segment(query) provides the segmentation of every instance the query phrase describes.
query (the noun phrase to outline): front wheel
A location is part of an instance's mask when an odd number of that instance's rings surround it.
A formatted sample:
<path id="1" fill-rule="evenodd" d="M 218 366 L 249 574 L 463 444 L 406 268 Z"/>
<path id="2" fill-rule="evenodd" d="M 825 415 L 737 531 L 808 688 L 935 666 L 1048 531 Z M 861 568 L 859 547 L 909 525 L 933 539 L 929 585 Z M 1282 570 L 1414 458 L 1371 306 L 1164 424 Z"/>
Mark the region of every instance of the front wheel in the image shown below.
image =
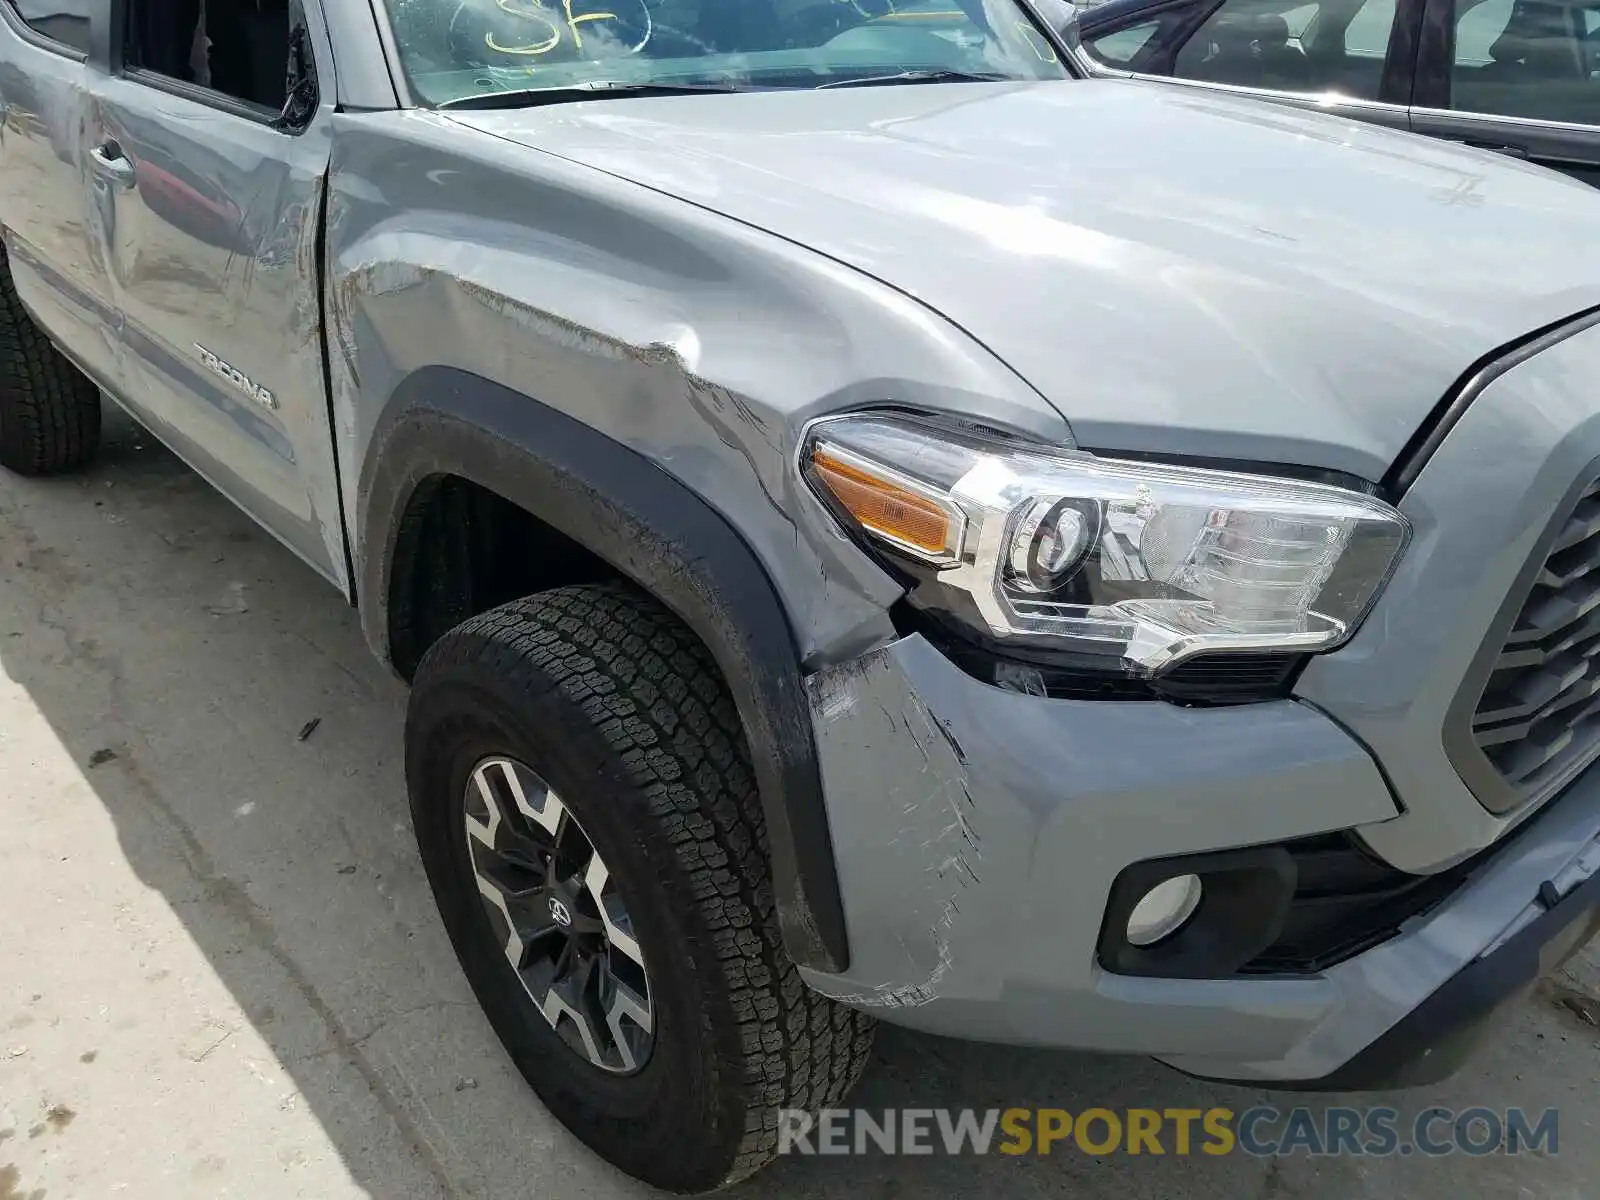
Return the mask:
<path id="1" fill-rule="evenodd" d="M 782 948 L 772 898 L 764 824 L 735 708 L 704 647 L 660 605 L 622 586 L 560 588 L 483 613 L 447 634 L 428 651 L 416 674 L 407 720 L 407 779 L 421 852 L 441 913 L 468 979 L 513 1060 L 555 1116 L 604 1158 L 647 1183 L 677 1192 L 709 1191 L 753 1173 L 776 1154 L 779 1110 L 835 1106 L 859 1078 L 871 1045 L 871 1019 L 808 990 Z"/>

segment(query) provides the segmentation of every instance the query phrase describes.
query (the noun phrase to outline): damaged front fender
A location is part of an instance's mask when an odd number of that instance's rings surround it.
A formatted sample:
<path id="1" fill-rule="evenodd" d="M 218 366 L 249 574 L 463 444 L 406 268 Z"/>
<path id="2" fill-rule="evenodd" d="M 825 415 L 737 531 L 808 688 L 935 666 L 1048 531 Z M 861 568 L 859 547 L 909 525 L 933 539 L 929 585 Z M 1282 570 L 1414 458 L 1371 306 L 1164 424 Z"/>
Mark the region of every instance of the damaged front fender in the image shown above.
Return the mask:
<path id="1" fill-rule="evenodd" d="M 789 951 L 798 963 L 841 970 L 848 961 L 801 677 L 806 668 L 851 657 L 894 637 L 888 611 L 904 589 L 840 530 L 795 471 L 801 429 L 822 412 L 889 403 L 961 414 L 1059 443 L 1070 436 L 1059 414 L 965 334 L 918 303 L 816 253 L 630 182 L 473 130 L 435 112 L 339 114 L 328 199 L 325 292 L 329 382 L 345 518 L 353 530 L 363 627 L 379 656 L 396 660 L 386 611 L 390 564 L 410 490 L 426 477 L 459 476 L 502 496 L 589 550 L 672 608 L 713 652 L 740 709 L 766 814 L 779 916 Z"/>

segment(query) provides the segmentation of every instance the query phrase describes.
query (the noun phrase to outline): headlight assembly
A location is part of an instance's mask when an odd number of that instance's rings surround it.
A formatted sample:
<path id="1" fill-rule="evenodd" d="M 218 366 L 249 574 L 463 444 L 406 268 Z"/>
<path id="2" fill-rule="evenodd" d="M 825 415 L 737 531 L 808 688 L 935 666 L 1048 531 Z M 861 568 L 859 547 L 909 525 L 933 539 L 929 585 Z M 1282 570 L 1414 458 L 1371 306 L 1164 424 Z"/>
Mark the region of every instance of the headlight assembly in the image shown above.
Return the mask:
<path id="1" fill-rule="evenodd" d="M 1059 652 L 1130 675 L 1152 677 L 1202 652 L 1323 652 L 1347 640 L 1369 609 L 1407 542 L 1410 526 L 1397 510 L 1365 494 L 1325 485 L 1255 475 L 1110 459 L 957 430 L 915 417 L 874 413 L 827 419 L 813 425 L 802 451 L 802 469 L 813 489 L 840 517 L 924 578 L 929 595 L 945 594 L 943 607 L 995 642 Z"/>

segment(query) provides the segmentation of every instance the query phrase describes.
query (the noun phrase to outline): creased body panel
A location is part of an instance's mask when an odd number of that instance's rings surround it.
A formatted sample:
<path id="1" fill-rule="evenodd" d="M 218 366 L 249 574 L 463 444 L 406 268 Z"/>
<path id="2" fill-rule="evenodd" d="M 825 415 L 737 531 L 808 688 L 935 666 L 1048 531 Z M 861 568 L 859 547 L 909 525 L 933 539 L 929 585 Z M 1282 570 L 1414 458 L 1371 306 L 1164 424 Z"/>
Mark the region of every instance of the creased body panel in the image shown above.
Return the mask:
<path id="1" fill-rule="evenodd" d="M 947 322 L 857 273 L 759 232 L 585 168 L 417 112 L 341 118 L 330 193 L 327 289 L 332 393 L 347 520 L 356 534 L 363 628 L 380 655 L 390 651 L 386 562 L 416 476 L 460 475 L 518 503 L 666 602 L 708 644 L 738 704 L 767 818 L 780 923 L 794 959 L 843 965 L 845 952 L 831 854 L 799 676 L 802 664 L 857 653 L 894 635 L 886 612 L 901 588 L 844 537 L 792 470 L 801 428 L 810 417 L 839 406 L 894 403 L 975 416 L 1064 444 L 1066 424 L 1034 393 Z M 638 464 L 619 479 L 618 459 Z"/>
<path id="2" fill-rule="evenodd" d="M 340 118 L 330 201 L 328 294 L 334 398 L 348 521 L 361 528 L 359 481 L 381 411 L 401 381 L 424 366 L 450 366 L 490 380 L 576 419 L 659 464 L 733 522 L 761 561 L 786 604 L 802 661 L 856 652 L 890 635 L 885 610 L 900 590 L 840 535 L 791 470 L 799 430 L 810 417 L 845 405 L 896 402 L 987 419 L 1060 444 L 1069 437 L 1065 424 L 1039 397 L 946 322 L 854 272 L 746 227 L 609 177 L 420 112 Z"/>
<path id="3" fill-rule="evenodd" d="M 9 24 L 13 18 L 0 18 L 0 224 L 6 237 L 12 281 L 34 320 L 103 387 L 117 388 L 122 368 L 122 352 L 104 245 L 95 232 L 95 209 L 102 199 L 89 180 L 81 134 L 87 111 L 85 64 L 22 39 Z"/>
<path id="4" fill-rule="evenodd" d="M 611 100 L 458 116 L 460 120 L 661 190 L 814 248 L 915 296 L 975 336 L 1060 408 L 1081 446 L 1325 467 L 1377 481 L 1447 389 L 1483 354 L 1600 301 L 1600 244 L 1587 235 L 1600 204 L 1593 190 L 1564 177 L 1456 146 L 1256 101 L 1121 81 L 987 83 Z"/>
<path id="5" fill-rule="evenodd" d="M 130 410 L 206 478 L 341 590 L 349 585 L 325 385 L 322 319 L 318 298 L 319 246 L 330 143 L 331 95 L 306 131 L 293 135 L 131 79 L 100 77 L 94 84 L 95 103 L 85 137 L 119 144 L 134 174 L 130 185 L 104 189 L 99 198 L 96 233 L 105 247 L 126 359 L 120 397 Z"/>
<path id="6" fill-rule="evenodd" d="M 1600 784 L 1587 777 L 1440 905 L 1411 921 L 1386 941 L 1316 974 L 1189 979 L 1115 975 L 1096 963 L 1095 949 L 1113 878 L 1133 861 L 1274 841 L 1352 825 L 1401 824 L 1385 783 L 1360 745 L 1314 708 L 1290 701 L 1216 709 L 1182 709 L 1161 703 L 1049 700 L 996 690 L 967 677 L 918 637 L 814 675 L 809 690 L 853 958 L 844 973 L 803 972 L 811 986 L 891 1022 L 952 1036 L 1026 1044 L 1154 1054 L 1189 1072 L 1248 1082 L 1338 1087 L 1341 1078 L 1390 1078 L 1370 1052 L 1424 1002 L 1542 918 L 1553 882 L 1588 879 L 1600 857 Z"/>
<path id="7" fill-rule="evenodd" d="M 1371 759 L 1328 719 L 1294 702 L 1189 710 L 1162 703 L 1049 700 L 996 689 L 964 674 L 915 635 L 857 661 L 825 669 L 809 680 L 812 713 L 852 952 L 851 967 L 841 976 L 806 973 L 813 987 L 905 1025 L 976 1039 L 1150 1053 L 1283 1053 L 1337 1001 L 1321 979 L 1169 980 L 1110 976 L 1095 962 L 1095 948 L 1111 882 L 1124 867 L 1146 859 L 1268 842 L 1394 817 L 1395 807 Z M 1188 1022 L 1151 1022 L 1145 1014 L 1170 1007 L 1190 1010 Z"/>

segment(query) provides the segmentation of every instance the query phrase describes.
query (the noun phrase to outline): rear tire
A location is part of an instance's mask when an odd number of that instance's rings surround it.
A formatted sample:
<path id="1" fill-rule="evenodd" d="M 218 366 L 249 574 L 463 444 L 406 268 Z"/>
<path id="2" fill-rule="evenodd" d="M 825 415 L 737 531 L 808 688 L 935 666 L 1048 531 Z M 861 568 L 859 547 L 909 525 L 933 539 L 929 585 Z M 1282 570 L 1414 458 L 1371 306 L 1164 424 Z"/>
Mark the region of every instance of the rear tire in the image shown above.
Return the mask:
<path id="1" fill-rule="evenodd" d="M 4 249 L 0 249 L 0 464 L 23 475 L 46 475 L 70 471 L 90 461 L 98 450 L 101 422 L 101 401 L 98 388 L 71 363 L 32 322 L 15 291 Z"/>
<path id="2" fill-rule="evenodd" d="M 619 585 L 563 587 L 491 610 L 456 627 L 429 650 L 416 673 L 407 717 L 407 777 L 420 849 L 441 913 L 466 975 L 512 1059 L 553 1114 L 602 1157 L 643 1181 L 674 1192 L 706 1192 L 754 1173 L 776 1154 L 779 1110 L 838 1106 L 869 1058 L 873 1021 L 809 990 L 783 949 L 775 915 L 763 818 L 734 704 L 704 647 L 655 601 Z M 580 827 L 582 854 L 604 859 L 607 903 L 636 939 L 649 1015 L 648 1040 L 605 1070 L 590 1038 L 576 1039 L 565 1015 L 546 1019 L 531 963 L 534 939 L 562 933 L 547 922 L 539 933 L 483 898 L 501 885 L 482 874 L 483 815 L 468 832 L 472 787 L 509 762 L 525 773 L 489 821 L 515 843 L 518 811 L 532 819 L 523 832 L 554 829 L 549 813 L 561 809 Z M 581 902 L 594 914 L 594 902 L 528 885 L 507 890 L 518 913 L 541 912 L 546 898 L 563 927 Z M 555 860 L 511 847 L 509 860 L 537 862 L 545 880 L 560 876 Z"/>

